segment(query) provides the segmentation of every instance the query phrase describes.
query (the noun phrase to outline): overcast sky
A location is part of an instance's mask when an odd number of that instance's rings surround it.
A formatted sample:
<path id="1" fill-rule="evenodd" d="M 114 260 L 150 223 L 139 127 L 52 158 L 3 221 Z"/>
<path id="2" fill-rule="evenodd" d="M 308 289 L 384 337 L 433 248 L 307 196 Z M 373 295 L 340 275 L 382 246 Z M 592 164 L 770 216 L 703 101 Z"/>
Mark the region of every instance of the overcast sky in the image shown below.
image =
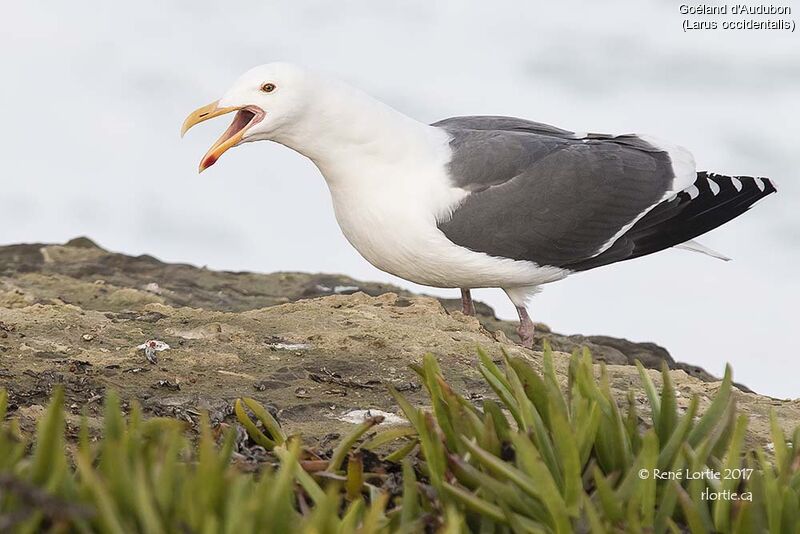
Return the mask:
<path id="1" fill-rule="evenodd" d="M 430 122 L 452 115 L 501 114 L 520 116 L 580 131 L 647 133 L 691 148 L 701 168 L 722 173 L 771 176 L 781 189 L 743 216 L 700 240 L 735 259 L 727 263 L 677 249 L 581 274 L 545 288 L 531 303 L 533 317 L 564 333 L 604 334 L 660 343 L 676 357 L 720 374 L 726 362 L 733 362 L 736 379 L 765 394 L 800 398 L 800 359 L 794 333 L 798 319 L 800 239 L 800 152 L 797 147 L 800 119 L 800 48 L 797 34 L 778 32 L 682 32 L 677 3 L 648 1 L 566 2 L 499 1 L 495 2 L 428 1 L 187 2 L 48 2 L 28 0 L 6 4 L 0 27 L 2 187 L 0 191 L 0 243 L 60 242 L 83 234 L 112 250 L 232 270 L 337 272 L 455 298 L 457 291 L 420 288 L 374 269 L 345 241 L 335 221 L 327 188 L 312 163 L 275 143 L 253 143 L 234 149 L 202 176 L 195 174 L 199 159 L 227 125 L 226 118 L 203 124 L 181 141 L 178 128 L 189 111 L 218 97 L 241 72 L 257 64 L 283 59 L 323 69 L 360 87 L 408 115 Z M 502 317 L 515 318 L 513 307 L 500 290 L 478 290 L 475 296 L 492 304 Z"/>

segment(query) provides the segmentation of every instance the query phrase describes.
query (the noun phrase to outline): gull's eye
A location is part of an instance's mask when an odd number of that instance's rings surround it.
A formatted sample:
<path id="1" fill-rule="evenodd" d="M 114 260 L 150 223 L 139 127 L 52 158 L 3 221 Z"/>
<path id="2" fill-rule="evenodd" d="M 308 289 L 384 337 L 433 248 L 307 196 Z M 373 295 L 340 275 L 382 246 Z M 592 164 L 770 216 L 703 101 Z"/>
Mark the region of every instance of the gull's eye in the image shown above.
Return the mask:
<path id="1" fill-rule="evenodd" d="M 275 84 L 271 83 L 267 82 L 269 83 L 264 83 L 261 87 L 261 91 L 265 93 L 269 93 L 273 92 L 276 88 Z"/>

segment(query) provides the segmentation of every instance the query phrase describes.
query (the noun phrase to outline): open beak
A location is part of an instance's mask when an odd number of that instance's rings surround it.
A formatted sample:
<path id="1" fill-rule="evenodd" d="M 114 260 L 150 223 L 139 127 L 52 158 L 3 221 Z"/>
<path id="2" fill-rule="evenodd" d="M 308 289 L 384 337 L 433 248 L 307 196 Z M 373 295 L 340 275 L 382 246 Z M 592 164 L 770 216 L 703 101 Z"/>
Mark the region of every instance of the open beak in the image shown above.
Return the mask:
<path id="1" fill-rule="evenodd" d="M 261 121 L 265 115 L 263 110 L 254 106 L 240 107 L 220 107 L 217 101 L 200 108 L 191 113 L 184 122 L 181 131 L 181 137 L 192 127 L 199 123 L 221 115 L 236 111 L 237 112 L 232 123 L 217 141 L 211 147 L 201 161 L 199 168 L 200 173 L 212 165 L 230 148 L 241 142 L 246 131 L 255 124 Z"/>

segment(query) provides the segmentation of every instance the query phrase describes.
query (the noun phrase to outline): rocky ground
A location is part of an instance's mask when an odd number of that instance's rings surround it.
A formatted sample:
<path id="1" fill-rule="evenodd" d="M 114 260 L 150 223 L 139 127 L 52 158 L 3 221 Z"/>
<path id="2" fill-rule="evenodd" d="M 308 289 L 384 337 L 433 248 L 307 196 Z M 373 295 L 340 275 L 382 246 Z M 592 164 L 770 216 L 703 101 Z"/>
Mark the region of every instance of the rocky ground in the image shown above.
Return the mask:
<path id="1" fill-rule="evenodd" d="M 194 422 L 202 410 L 208 410 L 214 420 L 231 416 L 233 398 L 249 395 L 272 407 L 289 433 L 299 432 L 311 440 L 323 440 L 350 427 L 363 410 L 397 411 L 385 385 L 391 384 L 422 405 L 426 399 L 410 365 L 428 351 L 438 355 L 450 384 L 476 399 L 489 394 L 476 368 L 476 346 L 498 357 L 503 349 L 526 357 L 537 367 L 541 354 L 515 345 L 514 324 L 497 320 L 489 306 L 478 304 L 478 318 L 462 316 L 459 301 L 418 296 L 389 285 L 360 282 L 344 276 L 300 273 L 255 274 L 211 271 L 187 265 L 163 263 L 150 256 L 132 257 L 109 252 L 83 237 L 62 245 L 29 244 L 0 247 L 0 386 L 8 391 L 12 407 L 29 428 L 42 410 L 54 385 L 65 384 L 73 424 L 84 408 L 97 426 L 105 391 L 116 388 L 125 400 L 138 399 L 148 414 L 177 416 Z M 614 389 L 623 397 L 631 387 L 644 404 L 633 360 L 638 359 L 652 369 L 667 361 L 683 403 L 698 392 L 705 406 L 720 383 L 700 368 L 674 361 L 663 347 L 602 336 L 564 336 L 539 325 L 538 347 L 547 338 L 555 349 L 566 352 L 587 345 L 596 359 L 607 362 Z M 740 410 L 750 415 L 754 438 L 767 442 L 769 409 L 774 407 L 787 430 L 800 423 L 800 401 L 783 401 L 753 394 L 741 385 L 736 399 Z M 158 340 L 171 348 L 154 353 L 158 363 L 150 363 L 140 346 L 150 340 Z M 560 372 L 565 373 L 566 357 L 560 357 Z"/>

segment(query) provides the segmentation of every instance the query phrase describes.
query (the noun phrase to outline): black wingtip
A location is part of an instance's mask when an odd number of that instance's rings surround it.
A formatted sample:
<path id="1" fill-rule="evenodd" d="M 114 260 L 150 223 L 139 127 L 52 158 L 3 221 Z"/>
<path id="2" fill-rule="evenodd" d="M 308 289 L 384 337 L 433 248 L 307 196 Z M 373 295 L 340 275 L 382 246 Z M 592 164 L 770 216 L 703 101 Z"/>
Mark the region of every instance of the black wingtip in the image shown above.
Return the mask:
<path id="1" fill-rule="evenodd" d="M 585 270 L 654 253 L 686 242 L 724 224 L 746 212 L 761 199 L 777 191 L 774 181 L 766 177 L 730 176 L 700 171 L 693 185 L 676 196 L 662 202 L 636 223 L 607 250 L 601 254 L 581 263 L 569 266 L 576 270 Z"/>

